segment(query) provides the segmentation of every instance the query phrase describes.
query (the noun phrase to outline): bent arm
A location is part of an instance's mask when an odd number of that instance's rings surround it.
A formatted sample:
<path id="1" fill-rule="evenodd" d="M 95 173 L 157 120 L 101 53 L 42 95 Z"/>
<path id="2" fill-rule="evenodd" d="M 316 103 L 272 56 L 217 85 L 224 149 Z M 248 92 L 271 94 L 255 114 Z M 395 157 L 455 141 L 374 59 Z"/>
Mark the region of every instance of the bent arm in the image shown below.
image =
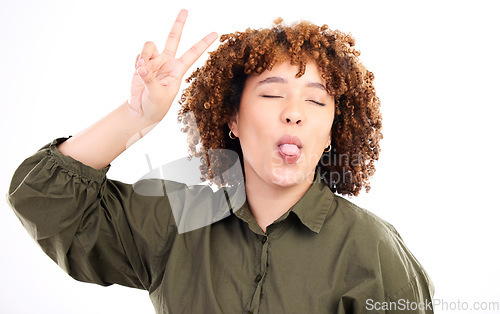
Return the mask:
<path id="1" fill-rule="evenodd" d="M 85 165 L 69 156 L 63 155 L 56 147 L 66 139 L 57 139 L 44 147 L 23 162 L 15 172 L 7 196 L 7 200 L 26 229 L 48 256 L 52 259 L 71 276 L 80 281 L 96 283 L 102 285 L 118 284 L 148 290 L 158 283 L 154 269 L 169 252 L 164 243 L 176 230 L 169 202 L 166 197 L 143 196 L 135 193 L 132 185 L 107 179 L 106 174 L 109 167 L 98 170 Z"/>

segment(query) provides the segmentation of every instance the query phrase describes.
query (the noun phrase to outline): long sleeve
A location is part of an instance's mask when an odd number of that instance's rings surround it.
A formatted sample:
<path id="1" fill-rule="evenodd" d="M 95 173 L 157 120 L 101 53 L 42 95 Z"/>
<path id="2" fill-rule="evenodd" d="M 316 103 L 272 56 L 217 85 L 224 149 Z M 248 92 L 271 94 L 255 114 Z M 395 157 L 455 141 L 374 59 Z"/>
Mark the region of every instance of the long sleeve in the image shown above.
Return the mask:
<path id="1" fill-rule="evenodd" d="M 85 165 L 68 156 L 63 155 L 56 147 L 66 139 L 61 137 L 46 145 L 22 163 L 15 172 L 6 199 L 26 229 L 47 255 L 51 258 L 72 277 L 80 281 L 96 283 L 102 285 L 118 284 L 148 290 L 155 285 L 154 270 L 160 260 L 165 258 L 169 233 L 176 232 L 175 223 L 167 196 L 143 196 L 134 192 L 134 186 L 107 179 L 106 174 L 110 166 L 100 170 Z"/>
<path id="2" fill-rule="evenodd" d="M 434 284 L 422 266 L 415 257 L 409 250 L 398 232 L 391 224 L 387 223 L 388 228 L 393 232 L 394 239 L 394 247 L 399 247 L 399 254 L 405 257 L 400 259 L 406 261 L 405 269 L 412 269 L 413 278 L 407 283 L 399 288 L 387 297 L 388 304 L 392 304 L 393 308 L 388 309 L 386 313 L 434 313 L 432 301 L 434 293 Z M 387 261 L 388 267 L 387 273 L 397 270 L 398 266 Z M 385 259 L 389 261 L 389 257 L 395 255 L 394 251 L 385 254 Z"/>

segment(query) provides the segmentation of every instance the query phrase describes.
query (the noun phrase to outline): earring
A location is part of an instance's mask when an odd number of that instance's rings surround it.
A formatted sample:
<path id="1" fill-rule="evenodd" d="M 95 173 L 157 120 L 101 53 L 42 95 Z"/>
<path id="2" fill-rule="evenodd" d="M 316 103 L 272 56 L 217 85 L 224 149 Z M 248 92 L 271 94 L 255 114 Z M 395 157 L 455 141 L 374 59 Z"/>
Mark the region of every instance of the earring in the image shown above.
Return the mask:
<path id="1" fill-rule="evenodd" d="M 229 132 L 229 137 L 232 139 L 236 139 L 237 138 L 232 131 L 231 129 Z"/>
<path id="2" fill-rule="evenodd" d="M 325 147 L 324 153 L 326 153 L 330 152 L 332 147 L 331 148 L 331 143 L 326 149 Z"/>

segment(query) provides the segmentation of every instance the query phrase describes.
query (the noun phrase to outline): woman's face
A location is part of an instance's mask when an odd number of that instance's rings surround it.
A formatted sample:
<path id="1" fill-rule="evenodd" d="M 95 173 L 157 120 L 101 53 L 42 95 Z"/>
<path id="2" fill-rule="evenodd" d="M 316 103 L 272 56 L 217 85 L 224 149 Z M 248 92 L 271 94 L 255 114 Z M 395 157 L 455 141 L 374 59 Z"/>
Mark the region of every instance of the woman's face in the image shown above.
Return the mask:
<path id="1" fill-rule="evenodd" d="M 324 150 L 330 143 L 331 129 L 334 117 L 334 100 L 326 91 L 324 81 L 321 77 L 319 69 L 314 61 L 307 62 L 305 74 L 299 78 L 295 76 L 298 71 L 298 67 L 292 65 L 287 61 L 275 65 L 271 71 L 266 71 L 259 75 L 253 75 L 248 77 L 244 88 L 238 113 L 231 119 L 229 126 L 235 135 L 239 137 L 243 154 L 246 180 L 285 187 L 312 181 L 315 168 Z"/>

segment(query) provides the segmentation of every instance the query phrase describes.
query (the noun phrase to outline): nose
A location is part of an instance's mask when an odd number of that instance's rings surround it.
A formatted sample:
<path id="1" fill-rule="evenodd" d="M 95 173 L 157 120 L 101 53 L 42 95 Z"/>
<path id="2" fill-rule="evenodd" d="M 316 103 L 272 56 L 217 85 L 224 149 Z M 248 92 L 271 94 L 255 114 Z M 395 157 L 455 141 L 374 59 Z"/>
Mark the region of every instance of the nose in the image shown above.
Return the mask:
<path id="1" fill-rule="evenodd" d="M 282 115 L 282 121 L 287 124 L 290 125 L 302 125 L 304 120 L 304 115 L 302 111 L 300 109 L 300 104 L 296 101 L 291 101 L 284 109 Z"/>
<path id="2" fill-rule="evenodd" d="M 300 116 L 294 113 L 291 113 L 290 115 L 289 113 L 285 119 L 285 120 L 287 124 L 296 124 L 301 125 L 302 121 L 303 120 L 299 117 Z"/>

